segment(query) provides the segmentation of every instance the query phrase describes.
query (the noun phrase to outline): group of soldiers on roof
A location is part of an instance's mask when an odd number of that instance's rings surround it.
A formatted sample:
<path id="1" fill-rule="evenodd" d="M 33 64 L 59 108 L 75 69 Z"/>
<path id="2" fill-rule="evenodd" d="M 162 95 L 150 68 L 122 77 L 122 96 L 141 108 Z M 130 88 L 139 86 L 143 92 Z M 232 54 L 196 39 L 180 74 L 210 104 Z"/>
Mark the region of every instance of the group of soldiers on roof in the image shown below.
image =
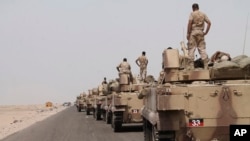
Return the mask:
<path id="1" fill-rule="evenodd" d="M 144 51 L 143 51 L 141 56 L 138 57 L 135 62 L 139 67 L 140 69 L 140 80 L 143 81 L 144 81 L 147 75 L 147 70 L 148 60 L 146 56 L 146 52 Z M 129 75 L 129 78 L 133 78 L 131 70 L 131 66 L 130 65 L 127 61 L 127 58 L 123 58 L 123 61 L 116 67 L 118 72 L 120 73 L 124 73 Z M 132 79 L 129 80 L 132 81 Z"/>
<path id="2" fill-rule="evenodd" d="M 197 49 L 200 55 L 200 57 L 204 65 L 204 69 L 207 69 L 209 65 L 213 65 L 214 63 L 227 60 L 231 60 L 230 54 L 224 52 L 218 51 L 214 53 L 210 59 L 209 59 L 207 54 L 206 51 L 206 46 L 205 37 L 208 33 L 210 29 L 211 25 L 211 22 L 207 15 L 199 10 L 199 5 L 195 2 L 192 6 L 192 11 L 189 17 L 187 28 L 187 36 L 188 44 L 187 42 L 188 58 L 189 58 L 188 65 L 189 69 L 194 69 L 194 62 L 195 56 L 194 54 L 196 49 Z M 140 70 L 140 78 L 143 82 L 144 81 L 147 75 L 147 70 L 148 60 L 146 56 L 146 52 L 144 51 L 143 51 L 141 56 L 138 57 L 135 62 L 139 66 Z M 116 67 L 119 73 L 124 73 L 128 74 L 130 78 L 132 78 L 131 67 L 129 63 L 127 62 L 127 58 L 123 58 L 123 61 Z M 206 26 L 204 25 L 207 24 Z"/>

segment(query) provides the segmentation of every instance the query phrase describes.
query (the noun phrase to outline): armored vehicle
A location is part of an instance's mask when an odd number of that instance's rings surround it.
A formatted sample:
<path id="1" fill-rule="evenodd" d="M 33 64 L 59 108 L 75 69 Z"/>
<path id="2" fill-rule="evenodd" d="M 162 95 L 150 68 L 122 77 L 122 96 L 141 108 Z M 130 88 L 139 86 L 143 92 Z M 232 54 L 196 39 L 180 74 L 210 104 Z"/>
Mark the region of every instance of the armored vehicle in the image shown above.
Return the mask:
<path id="1" fill-rule="evenodd" d="M 102 115 L 103 121 L 104 121 L 108 124 L 112 123 L 111 122 L 112 114 L 110 107 L 112 99 L 112 96 L 110 92 L 108 95 L 104 96 L 104 99 L 101 106 L 102 111 Z"/>
<path id="2" fill-rule="evenodd" d="M 139 93 L 139 98 L 143 98 L 145 101 L 145 105 L 142 111 L 143 120 L 144 136 L 144 141 L 217 141 L 229 141 L 229 131 L 230 125 L 246 124 L 250 124 L 250 101 L 249 103 L 250 95 L 250 64 L 240 65 L 237 67 L 237 63 L 242 61 L 238 59 L 222 62 L 207 69 L 196 68 L 191 70 L 185 69 L 187 66 L 180 64 L 180 57 L 178 49 L 165 49 L 162 54 L 163 60 L 163 70 L 161 73 L 162 81 L 144 89 Z M 226 64 L 235 64 L 230 67 Z"/>
<path id="3" fill-rule="evenodd" d="M 85 93 L 81 93 L 78 97 L 77 95 L 76 104 L 76 105 L 78 112 L 82 112 L 81 111 L 86 109 L 86 94 Z"/>
<path id="4" fill-rule="evenodd" d="M 111 95 L 111 103 L 109 107 L 109 111 L 111 112 L 111 125 L 113 129 L 114 132 L 122 131 L 121 130 L 123 124 L 139 123 L 142 125 L 142 121 L 143 121 L 140 113 L 141 109 L 143 106 L 143 100 L 138 99 L 138 92 L 144 85 L 143 83 L 139 83 L 135 78 L 132 83 L 129 83 L 128 75 L 124 74 L 120 74 L 119 80 L 118 81 L 120 82 L 115 82 L 116 86 L 118 86 L 117 88 L 113 87 Z"/>
<path id="5" fill-rule="evenodd" d="M 110 80 L 108 84 L 104 86 L 103 91 L 104 96 L 103 99 L 101 107 L 102 111 L 102 116 L 104 121 L 108 124 L 112 123 L 111 122 L 112 114 L 111 108 L 112 98 L 112 93 L 118 92 L 119 90 L 119 82 L 116 80 Z"/>
<path id="6" fill-rule="evenodd" d="M 93 116 L 96 120 L 100 120 L 103 119 L 103 112 L 104 112 L 102 108 L 102 104 L 106 101 L 105 100 L 106 95 L 104 93 L 104 89 L 106 89 L 106 84 L 102 84 L 98 86 L 98 89 L 93 89 L 94 92 L 93 92 L 95 96 L 94 97 L 94 103 Z"/>
<path id="7" fill-rule="evenodd" d="M 92 111 L 93 113 L 94 107 L 94 103 L 95 97 L 94 93 L 95 95 L 95 89 L 93 93 L 93 89 L 88 90 L 88 92 L 89 92 L 86 98 L 86 115 L 90 115 L 91 113 Z"/>

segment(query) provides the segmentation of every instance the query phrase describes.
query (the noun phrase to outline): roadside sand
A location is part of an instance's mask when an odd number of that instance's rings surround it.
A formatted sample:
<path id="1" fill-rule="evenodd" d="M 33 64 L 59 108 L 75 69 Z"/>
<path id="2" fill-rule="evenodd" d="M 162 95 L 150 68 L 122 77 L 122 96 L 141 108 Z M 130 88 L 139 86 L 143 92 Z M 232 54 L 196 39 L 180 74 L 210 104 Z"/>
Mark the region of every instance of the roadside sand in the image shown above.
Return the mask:
<path id="1" fill-rule="evenodd" d="M 45 107 L 45 105 L 13 105 L 1 106 L 0 104 L 0 140 L 7 136 L 12 134 L 25 128 L 39 121 L 43 120 L 48 117 L 61 111 L 66 108 L 60 104 L 56 104 L 52 107 Z"/>

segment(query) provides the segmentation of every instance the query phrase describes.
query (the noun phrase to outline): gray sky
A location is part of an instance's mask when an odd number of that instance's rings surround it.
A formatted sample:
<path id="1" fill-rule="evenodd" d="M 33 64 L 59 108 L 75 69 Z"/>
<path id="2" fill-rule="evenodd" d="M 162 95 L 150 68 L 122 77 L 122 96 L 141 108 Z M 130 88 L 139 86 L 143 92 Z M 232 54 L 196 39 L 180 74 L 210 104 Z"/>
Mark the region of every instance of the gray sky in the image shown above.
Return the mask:
<path id="1" fill-rule="evenodd" d="M 230 53 L 232 58 L 243 53 L 244 40 L 250 4 L 250 0 L 195 0 L 115 0 L 0 0 L 0 67 L 0 105 L 11 104 L 29 104 L 44 103 L 48 101 L 56 102 L 73 101 L 78 94 L 98 86 L 105 76 L 109 80 L 118 77 L 116 66 L 126 57 L 132 68 L 133 74 L 139 74 L 139 69 L 135 63 L 135 59 L 140 55 L 142 51 L 146 51 L 149 60 L 148 73 L 157 78 L 161 67 L 162 51 L 169 46 L 180 49 L 180 41 L 185 40 L 187 23 L 189 15 L 192 10 L 191 5 L 196 1 L 200 6 L 200 10 L 206 13 L 212 23 L 211 29 L 206 38 L 208 55 L 211 56 L 215 51 L 219 50 Z M 250 56 L 250 19 L 249 21 L 246 42 L 245 54 Z"/>

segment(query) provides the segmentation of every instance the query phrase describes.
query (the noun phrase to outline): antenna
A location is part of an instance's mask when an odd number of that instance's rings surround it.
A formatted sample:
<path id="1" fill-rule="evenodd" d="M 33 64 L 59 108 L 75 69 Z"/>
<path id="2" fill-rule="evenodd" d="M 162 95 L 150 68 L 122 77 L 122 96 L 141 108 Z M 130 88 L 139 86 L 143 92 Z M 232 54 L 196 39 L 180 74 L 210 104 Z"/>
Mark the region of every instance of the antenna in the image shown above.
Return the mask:
<path id="1" fill-rule="evenodd" d="M 248 18 L 249 14 L 248 12 L 247 19 L 246 27 L 244 41 L 243 50 L 243 54 L 244 56 L 245 49 L 245 45 L 247 33 L 248 22 Z"/>
<path id="2" fill-rule="evenodd" d="M 185 44 L 185 37 L 184 30 L 184 26 L 183 28 L 183 41 Z"/>

